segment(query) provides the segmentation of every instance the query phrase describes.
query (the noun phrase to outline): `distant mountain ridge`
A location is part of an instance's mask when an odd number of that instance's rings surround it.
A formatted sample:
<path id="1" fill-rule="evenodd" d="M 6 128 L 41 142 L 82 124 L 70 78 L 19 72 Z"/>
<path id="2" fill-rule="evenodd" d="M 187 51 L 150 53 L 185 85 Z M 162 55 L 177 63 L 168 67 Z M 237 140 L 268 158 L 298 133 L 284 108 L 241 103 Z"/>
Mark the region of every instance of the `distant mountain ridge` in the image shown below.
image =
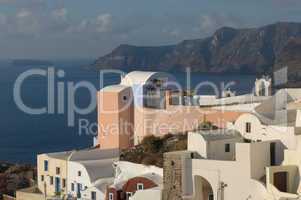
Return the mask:
<path id="1" fill-rule="evenodd" d="M 256 74 L 271 73 L 276 65 L 278 69 L 280 64 L 284 66 L 289 64 L 286 58 L 291 56 L 294 52 L 289 51 L 289 46 L 292 41 L 299 41 L 301 37 L 301 23 L 281 22 L 257 28 L 237 29 L 226 27 L 217 30 L 212 36 L 201 39 L 185 40 L 175 45 L 151 47 L 142 47 L 130 45 L 121 45 L 108 54 L 96 60 L 94 66 L 99 69 L 104 69 L 108 68 L 132 70 L 133 69 L 139 70 L 184 71 L 186 67 L 190 67 L 192 71 L 199 72 L 224 73 L 227 72 L 231 73 Z M 296 57 L 301 56 L 300 54 L 293 56 Z"/>
<path id="2" fill-rule="evenodd" d="M 288 67 L 288 78 L 289 82 L 286 87 L 301 87 L 301 37 L 298 38 L 293 38 L 289 40 L 280 53 L 275 62 L 274 69 L 276 71 L 284 67 Z"/>

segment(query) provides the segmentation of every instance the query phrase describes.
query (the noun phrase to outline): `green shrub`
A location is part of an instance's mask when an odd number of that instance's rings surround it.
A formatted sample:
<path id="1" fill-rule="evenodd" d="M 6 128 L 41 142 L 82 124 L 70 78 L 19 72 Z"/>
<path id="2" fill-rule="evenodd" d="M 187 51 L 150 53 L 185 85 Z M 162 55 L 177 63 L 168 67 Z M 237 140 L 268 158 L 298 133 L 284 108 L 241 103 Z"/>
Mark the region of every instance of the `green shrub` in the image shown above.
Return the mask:
<path id="1" fill-rule="evenodd" d="M 214 123 L 207 121 L 205 121 L 201 123 L 198 128 L 200 129 L 198 130 L 215 130 L 219 128 L 213 124 Z"/>
<path id="2" fill-rule="evenodd" d="M 151 135 L 153 136 L 148 136 L 144 138 L 141 144 L 146 152 L 152 153 L 156 153 L 159 152 L 163 145 L 163 140 L 161 138 Z"/>
<path id="3" fill-rule="evenodd" d="M 163 154 L 167 152 L 187 150 L 187 134 L 182 134 L 180 133 L 175 135 L 169 134 L 168 134 L 162 137 L 150 136 L 145 137 L 141 143 L 141 144 L 132 149 L 125 150 L 121 153 L 120 160 L 147 165 L 154 165 L 159 167 L 163 167 Z"/>

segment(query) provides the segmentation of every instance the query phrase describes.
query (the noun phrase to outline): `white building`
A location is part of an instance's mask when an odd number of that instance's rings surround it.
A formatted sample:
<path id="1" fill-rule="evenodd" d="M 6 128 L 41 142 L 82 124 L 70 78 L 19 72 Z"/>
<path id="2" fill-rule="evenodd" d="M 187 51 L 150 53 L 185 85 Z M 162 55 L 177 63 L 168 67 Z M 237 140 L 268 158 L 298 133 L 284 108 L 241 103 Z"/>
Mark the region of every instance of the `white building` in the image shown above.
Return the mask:
<path id="1" fill-rule="evenodd" d="M 262 102 L 268 99 L 270 97 L 262 96 L 255 96 L 252 94 L 245 94 L 243 95 L 233 96 L 229 97 L 219 98 L 202 98 L 202 96 L 200 96 L 200 100 L 199 102 L 202 107 L 208 106 L 214 108 L 214 109 L 233 110 L 238 111 L 243 110 L 247 110 L 243 107 L 246 105 L 249 111 L 251 106 L 252 110 L 251 108 L 252 111 L 256 105 L 257 106 Z"/>
<path id="2" fill-rule="evenodd" d="M 66 180 L 67 180 L 67 172 L 68 160 L 72 153 L 72 151 L 67 151 L 69 152 L 60 152 L 45 154 L 41 154 L 37 156 L 37 175 L 38 189 L 42 192 L 45 197 L 62 197 L 66 196 L 68 187 Z"/>
<path id="3" fill-rule="evenodd" d="M 114 179 L 114 172 L 113 165 L 119 158 L 119 152 L 115 150 L 107 150 L 93 149 L 95 150 L 90 150 L 74 152 L 70 157 L 68 161 L 68 173 L 67 179 L 68 189 L 67 193 L 69 197 L 71 197 L 83 200 L 85 199 L 90 200 L 100 200 L 105 199 L 106 190 L 106 186 L 112 184 Z"/>
<path id="4" fill-rule="evenodd" d="M 232 97 L 236 96 L 236 92 L 231 90 L 229 87 L 227 90 L 223 90 L 221 96 L 223 98 Z"/>
<path id="5" fill-rule="evenodd" d="M 134 105 L 137 107 L 144 107 L 142 106 L 153 108 L 164 108 L 165 95 L 165 91 L 168 88 L 175 88 L 176 81 L 174 77 L 169 74 L 161 72 L 134 71 L 129 73 L 122 77 L 120 85 L 127 86 L 131 87 L 133 92 L 134 100 Z"/>
<path id="6" fill-rule="evenodd" d="M 163 169 L 155 166 L 147 166 L 142 164 L 138 164 L 124 161 L 117 161 L 119 162 L 115 162 L 113 166 L 115 171 L 115 178 L 114 183 L 117 183 L 129 180 L 130 179 L 136 177 L 140 175 L 152 173 L 158 174 L 159 176 L 163 177 Z"/>
<path id="7" fill-rule="evenodd" d="M 301 153 L 300 110 L 301 89 L 286 89 L 279 91 L 272 97 L 255 107 L 254 112 L 241 115 L 235 122 L 228 124 L 228 129 L 232 129 L 233 133 L 239 132 L 244 139 L 239 138 L 236 134 L 228 134 L 232 131 L 226 130 L 223 134 L 220 130 L 212 131 L 209 133 L 197 131 L 189 133 L 188 140 L 188 151 L 167 153 L 164 162 L 165 169 L 164 174 L 164 181 L 163 200 L 172 200 L 176 199 L 195 200 L 199 199 L 206 200 L 239 200 L 243 199 L 252 200 L 292 200 L 301 199 L 300 157 Z"/>
<path id="8" fill-rule="evenodd" d="M 106 183 L 110 184 L 113 180 L 114 174 L 112 167 L 112 165 L 115 160 L 113 159 L 108 159 L 106 160 L 84 161 L 70 161 L 68 168 L 68 185 L 70 186 L 68 191 L 68 195 L 74 197 L 78 199 L 90 199 L 94 200 L 99 199 L 105 199 L 105 187 L 101 188 L 101 184 Z"/>
<path id="9" fill-rule="evenodd" d="M 197 152 L 202 158 L 216 160 L 231 160 L 235 159 L 235 151 L 236 143 L 242 142 L 244 141 L 241 135 L 237 131 L 231 130 L 221 129 L 217 129 L 219 130 L 190 132 L 188 139 L 188 151 Z"/>
<path id="10" fill-rule="evenodd" d="M 264 101 L 271 97 L 271 79 L 267 77 L 264 77 L 260 79 L 256 79 L 254 86 L 254 92 L 248 93 L 250 94 L 237 95 L 228 88 L 227 90 L 222 91 L 222 93 L 221 98 L 204 98 L 200 97 L 199 100 L 200 106 L 209 106 L 214 109 L 222 110 L 235 111 L 250 111 L 248 112 L 254 111 L 255 107 L 259 105 Z"/>
<path id="11" fill-rule="evenodd" d="M 272 90 L 272 80 L 271 78 L 267 76 L 263 76 L 262 78 L 258 79 L 256 79 L 255 84 L 255 96 L 271 96 Z"/>
<path id="12" fill-rule="evenodd" d="M 301 89 L 285 89 L 279 91 L 272 97 L 271 97 L 255 108 L 254 112 L 246 113 L 238 117 L 236 121 L 228 124 L 228 128 L 236 130 L 241 133 L 244 138 L 249 139 L 253 141 L 261 141 L 280 140 L 276 146 L 276 151 L 277 157 L 275 162 L 279 164 L 283 161 L 284 157 L 284 149 L 295 149 L 297 145 L 296 137 L 294 136 L 301 134 L 301 120 L 300 116 L 301 112 L 298 107 L 294 107 L 291 110 L 288 106 L 301 99 Z"/>
<path id="13" fill-rule="evenodd" d="M 300 169 L 300 146 L 293 150 L 285 150 L 285 158 L 282 165 L 276 166 L 273 160 L 273 149 L 274 141 L 267 141 L 263 142 L 239 142 L 235 144 L 235 157 L 227 159 L 227 156 L 222 159 L 205 158 L 194 151 L 174 152 L 165 154 L 165 164 L 166 168 L 164 180 L 163 200 L 183 199 L 188 200 L 238 200 L 242 199 L 267 200 L 291 200 L 301 198 L 300 177 L 299 171 Z M 221 146 L 226 151 L 223 144 L 217 144 L 209 150 L 209 155 L 213 152 L 219 152 Z M 195 135 L 200 133 L 189 134 L 189 137 L 196 139 Z M 301 144 L 301 137 L 297 135 L 296 140 Z M 193 146 L 197 143 L 193 141 Z M 236 141 L 228 141 L 229 143 Z"/>
<path id="14" fill-rule="evenodd" d="M 98 200 L 105 200 L 106 187 L 114 182 L 114 172 L 113 165 L 119 158 L 119 150 L 111 149 L 113 150 L 86 149 L 86 150 L 62 152 L 45 154 L 38 155 L 38 188 L 46 198 L 61 198 L 72 197 L 77 199 Z"/>

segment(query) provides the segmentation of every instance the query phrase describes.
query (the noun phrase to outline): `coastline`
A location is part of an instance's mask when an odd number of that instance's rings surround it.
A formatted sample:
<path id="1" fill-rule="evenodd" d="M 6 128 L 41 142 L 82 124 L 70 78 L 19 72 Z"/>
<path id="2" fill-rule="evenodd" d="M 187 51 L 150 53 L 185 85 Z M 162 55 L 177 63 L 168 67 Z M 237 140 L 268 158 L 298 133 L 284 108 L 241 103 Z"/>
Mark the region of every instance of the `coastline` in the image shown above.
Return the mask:
<path id="1" fill-rule="evenodd" d="M 4 161 L 0 161 L 0 199 L 3 199 L 3 195 L 5 195 L 14 196 L 17 190 L 23 188 L 31 187 L 35 184 L 36 176 L 36 167 L 32 165 L 26 164 L 15 164 Z"/>

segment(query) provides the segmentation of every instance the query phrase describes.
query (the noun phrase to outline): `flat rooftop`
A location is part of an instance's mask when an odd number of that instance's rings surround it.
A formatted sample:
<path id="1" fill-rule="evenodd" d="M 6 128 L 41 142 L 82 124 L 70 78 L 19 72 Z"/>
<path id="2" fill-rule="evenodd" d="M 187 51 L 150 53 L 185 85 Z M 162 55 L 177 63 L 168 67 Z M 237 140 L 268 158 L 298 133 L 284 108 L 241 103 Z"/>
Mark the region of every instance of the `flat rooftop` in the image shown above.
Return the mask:
<path id="1" fill-rule="evenodd" d="M 120 92 L 128 88 L 129 88 L 129 86 L 121 85 L 109 85 L 111 86 L 107 86 L 101 89 L 101 92 Z"/>
<path id="2" fill-rule="evenodd" d="M 206 131 L 200 130 L 201 131 L 191 132 L 192 133 L 197 133 L 203 136 L 204 139 L 208 141 L 213 141 L 229 139 L 242 138 L 241 134 L 237 131 L 235 130 L 221 129 L 218 129 L 214 130 L 210 130 Z"/>

